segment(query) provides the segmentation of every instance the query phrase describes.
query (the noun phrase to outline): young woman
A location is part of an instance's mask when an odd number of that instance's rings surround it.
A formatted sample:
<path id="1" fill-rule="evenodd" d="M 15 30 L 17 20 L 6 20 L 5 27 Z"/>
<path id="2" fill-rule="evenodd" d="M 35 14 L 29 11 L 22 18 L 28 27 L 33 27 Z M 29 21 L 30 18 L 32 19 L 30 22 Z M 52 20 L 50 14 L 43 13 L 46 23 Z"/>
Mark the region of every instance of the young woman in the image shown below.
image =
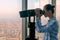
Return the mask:
<path id="1" fill-rule="evenodd" d="M 58 35 L 57 37 L 58 33 L 58 23 L 56 19 L 56 17 L 54 17 L 54 6 L 50 5 L 52 4 L 47 4 L 46 6 L 45 4 L 43 11 L 44 9 L 44 15 L 45 17 L 49 17 L 48 23 L 46 25 L 42 26 L 41 23 L 41 19 L 42 13 L 41 15 L 39 9 L 35 9 L 36 17 L 36 29 L 39 33 L 44 32 L 45 34 L 44 39 L 42 40 L 58 40 Z"/>

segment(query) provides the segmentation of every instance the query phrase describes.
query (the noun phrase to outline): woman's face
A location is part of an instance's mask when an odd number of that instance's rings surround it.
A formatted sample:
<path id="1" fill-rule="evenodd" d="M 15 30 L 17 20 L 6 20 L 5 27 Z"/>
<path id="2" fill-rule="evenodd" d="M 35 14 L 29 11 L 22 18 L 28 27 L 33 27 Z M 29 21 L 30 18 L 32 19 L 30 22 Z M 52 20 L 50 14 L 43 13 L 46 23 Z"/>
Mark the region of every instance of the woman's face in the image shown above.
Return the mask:
<path id="1" fill-rule="evenodd" d="M 46 10 L 44 6 L 44 9 L 43 9 L 45 13 L 44 14 L 45 17 L 48 17 L 49 15 L 49 11 Z"/>

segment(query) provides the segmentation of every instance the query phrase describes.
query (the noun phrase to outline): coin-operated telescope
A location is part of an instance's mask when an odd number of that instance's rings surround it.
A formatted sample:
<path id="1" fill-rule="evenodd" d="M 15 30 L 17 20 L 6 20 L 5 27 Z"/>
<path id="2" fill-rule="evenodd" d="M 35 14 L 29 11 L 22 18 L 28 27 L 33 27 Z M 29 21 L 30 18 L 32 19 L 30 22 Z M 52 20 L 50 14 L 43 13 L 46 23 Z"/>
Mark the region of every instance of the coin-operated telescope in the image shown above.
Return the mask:
<path id="1" fill-rule="evenodd" d="M 35 37 L 35 18 L 36 15 L 34 9 L 29 9 L 31 10 L 26 10 L 18 12 L 20 13 L 20 17 L 23 18 L 29 17 L 28 21 L 29 19 L 29 24 L 28 22 L 29 26 L 28 24 L 29 28 L 29 36 L 24 40 L 37 40 Z M 35 17 L 33 19 L 34 21 L 32 23 L 31 21 L 31 17 Z M 42 10 L 40 10 L 40 14 L 44 14 Z"/>

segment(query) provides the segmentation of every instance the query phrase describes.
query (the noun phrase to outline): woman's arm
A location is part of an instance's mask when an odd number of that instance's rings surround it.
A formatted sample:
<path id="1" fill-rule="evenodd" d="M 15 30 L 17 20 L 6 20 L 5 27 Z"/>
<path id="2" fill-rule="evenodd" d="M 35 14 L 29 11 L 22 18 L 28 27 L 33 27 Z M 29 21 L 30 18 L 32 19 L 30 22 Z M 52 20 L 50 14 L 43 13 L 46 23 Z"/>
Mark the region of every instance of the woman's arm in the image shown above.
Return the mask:
<path id="1" fill-rule="evenodd" d="M 41 20 L 38 18 L 36 18 L 36 30 L 39 32 L 47 32 L 51 31 L 53 26 L 55 25 L 56 21 L 55 20 L 51 20 L 51 21 L 46 24 L 48 25 L 42 26 L 41 24 Z"/>

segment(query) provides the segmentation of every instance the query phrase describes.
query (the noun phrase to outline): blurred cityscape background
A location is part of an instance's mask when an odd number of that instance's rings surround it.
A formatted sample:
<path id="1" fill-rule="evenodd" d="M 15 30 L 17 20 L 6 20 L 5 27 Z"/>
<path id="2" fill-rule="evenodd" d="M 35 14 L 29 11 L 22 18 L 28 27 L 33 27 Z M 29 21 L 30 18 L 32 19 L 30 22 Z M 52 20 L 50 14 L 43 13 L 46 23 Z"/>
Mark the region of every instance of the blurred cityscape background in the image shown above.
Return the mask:
<path id="1" fill-rule="evenodd" d="M 19 11 L 22 11 L 22 0 L 0 0 L 0 40 L 22 40 L 22 18 L 20 18 Z M 28 0 L 27 2 L 28 2 L 27 4 L 29 4 L 27 5 L 27 9 L 35 9 L 35 8 L 40 8 L 43 9 L 43 7 L 44 5 L 49 3 L 51 4 L 51 0 Z M 55 15 L 56 15 L 56 18 L 57 18 L 59 25 L 60 28 L 60 0 L 56 0 L 56 14 Z M 38 38 L 39 40 L 43 40 L 44 33 L 38 33 L 38 32 L 36 32 L 36 38 Z M 46 24 L 47 20 L 45 21 L 45 20 L 43 20 L 43 24 Z M 59 30 L 58 38 L 60 38 L 60 30 Z M 44 17 L 43 18 L 44 19 Z M 60 40 L 60 39 L 59 40 Z"/>

